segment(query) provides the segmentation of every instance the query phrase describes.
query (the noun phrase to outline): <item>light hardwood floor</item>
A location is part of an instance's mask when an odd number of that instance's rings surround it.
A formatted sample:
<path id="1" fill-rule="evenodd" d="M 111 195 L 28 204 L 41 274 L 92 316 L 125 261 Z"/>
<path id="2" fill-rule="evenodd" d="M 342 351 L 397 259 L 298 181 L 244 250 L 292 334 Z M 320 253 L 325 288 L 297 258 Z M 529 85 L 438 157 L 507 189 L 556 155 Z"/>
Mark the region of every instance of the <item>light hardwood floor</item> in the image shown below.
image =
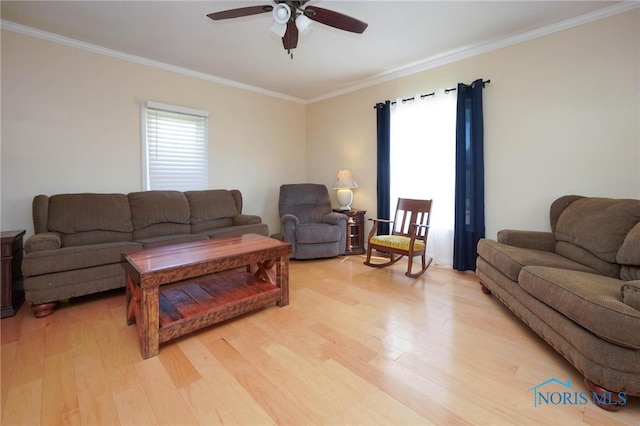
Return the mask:
<path id="1" fill-rule="evenodd" d="M 511 425 L 640 424 L 640 398 L 633 398 L 621 411 L 611 414 L 592 405 L 533 405 L 533 387 L 551 378 L 570 381 L 575 390 L 586 391 L 580 374 L 495 299 L 482 293 L 473 273 L 459 273 L 445 267 L 433 266 L 419 279 L 405 278 L 403 261 L 391 268 L 377 269 L 363 266 L 363 255 L 316 261 L 292 261 L 290 267 L 290 305 L 282 308 L 272 306 L 162 345 L 159 356 L 145 360 L 141 359 L 135 328 L 126 326 L 123 290 L 64 304 L 49 318 L 35 319 L 26 305 L 14 317 L 1 320 L 1 425 L 37 424 L 124 425 L 188 425 L 192 424 L 293 425 L 447 425 L 452 424 Z"/>

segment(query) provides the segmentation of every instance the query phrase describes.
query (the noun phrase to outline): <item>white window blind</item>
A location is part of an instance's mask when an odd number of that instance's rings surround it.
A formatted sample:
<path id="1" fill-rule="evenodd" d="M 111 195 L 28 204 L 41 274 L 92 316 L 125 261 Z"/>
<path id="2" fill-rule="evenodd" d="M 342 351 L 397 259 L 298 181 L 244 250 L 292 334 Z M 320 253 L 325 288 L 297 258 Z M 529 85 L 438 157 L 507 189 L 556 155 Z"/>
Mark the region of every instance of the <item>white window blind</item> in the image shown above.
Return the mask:
<path id="1" fill-rule="evenodd" d="M 144 102 L 142 107 L 143 131 L 143 190 L 177 190 L 181 191 L 207 189 L 209 185 L 208 126 L 208 112 L 196 110 L 151 102 Z"/>

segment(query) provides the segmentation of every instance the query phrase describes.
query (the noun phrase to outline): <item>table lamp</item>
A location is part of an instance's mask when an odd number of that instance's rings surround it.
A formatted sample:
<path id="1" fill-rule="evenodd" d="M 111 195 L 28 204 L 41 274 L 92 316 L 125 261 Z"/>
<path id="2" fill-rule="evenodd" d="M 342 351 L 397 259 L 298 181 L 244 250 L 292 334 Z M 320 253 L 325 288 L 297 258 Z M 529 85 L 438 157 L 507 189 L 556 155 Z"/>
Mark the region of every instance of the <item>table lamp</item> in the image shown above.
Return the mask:
<path id="1" fill-rule="evenodd" d="M 334 189 L 337 189 L 337 198 L 340 205 L 339 210 L 348 211 L 351 209 L 350 206 L 353 200 L 353 194 L 352 189 L 357 188 L 357 184 L 353 177 L 351 170 L 339 170 L 337 176 L 336 183 Z"/>

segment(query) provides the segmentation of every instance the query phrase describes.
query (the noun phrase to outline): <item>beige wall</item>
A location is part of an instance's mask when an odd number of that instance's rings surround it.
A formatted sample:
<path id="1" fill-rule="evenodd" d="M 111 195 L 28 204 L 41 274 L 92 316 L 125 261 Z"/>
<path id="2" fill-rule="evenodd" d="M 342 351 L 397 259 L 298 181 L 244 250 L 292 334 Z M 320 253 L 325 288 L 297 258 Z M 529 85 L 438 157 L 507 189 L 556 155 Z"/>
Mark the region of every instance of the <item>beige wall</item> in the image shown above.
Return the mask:
<path id="1" fill-rule="evenodd" d="M 141 136 L 140 105 L 146 99 L 210 112 L 210 184 L 212 188 L 240 189 L 243 193 L 246 213 L 260 214 L 272 232 L 280 232 L 277 203 L 279 185 L 284 182 L 305 180 L 306 175 L 305 152 L 305 105 L 295 103 L 89 52 L 2 30 L 2 76 L 1 229 L 26 229 L 32 232 L 31 201 L 34 195 L 70 192 L 128 192 L 141 190 Z"/>
<path id="2" fill-rule="evenodd" d="M 457 82 L 469 83 L 478 78 L 492 79 L 484 91 L 486 216 L 487 236 L 492 237 L 502 228 L 549 229 L 548 210 L 551 201 L 564 194 L 640 198 L 640 98 L 639 89 L 640 67 L 640 10 L 636 10 L 477 56 L 468 59 L 309 105 L 307 109 L 307 172 L 309 179 L 331 185 L 338 168 L 351 168 L 360 187 L 354 192 L 354 206 L 368 211 L 369 218 L 376 216 L 376 120 L 373 105 L 377 102 L 455 86 Z"/>
<path id="3" fill-rule="evenodd" d="M 332 188 L 338 168 L 351 168 L 358 182 L 353 206 L 369 210 L 368 217 L 376 216 L 376 139 L 374 103 L 381 101 L 446 88 L 481 77 L 492 81 L 484 92 L 487 236 L 493 237 L 500 228 L 548 229 L 548 204 L 558 196 L 569 193 L 617 197 L 640 197 L 640 9 L 622 14 L 306 106 L 80 50 L 2 30 L 1 229 L 32 229 L 30 206 L 33 195 L 66 192 L 127 192 L 141 189 L 140 128 L 140 102 L 150 100 L 210 111 L 211 188 L 239 188 L 245 196 L 245 212 L 260 214 L 273 232 L 278 232 L 277 201 L 280 183 L 316 181 Z"/>

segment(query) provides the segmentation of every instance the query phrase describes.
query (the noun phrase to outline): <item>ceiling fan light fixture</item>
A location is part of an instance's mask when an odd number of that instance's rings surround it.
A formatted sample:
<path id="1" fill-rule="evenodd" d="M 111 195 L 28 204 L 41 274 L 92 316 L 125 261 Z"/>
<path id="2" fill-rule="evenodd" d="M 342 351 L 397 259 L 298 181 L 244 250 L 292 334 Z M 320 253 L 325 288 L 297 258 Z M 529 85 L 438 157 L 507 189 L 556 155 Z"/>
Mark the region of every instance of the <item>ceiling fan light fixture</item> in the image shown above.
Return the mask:
<path id="1" fill-rule="evenodd" d="M 313 21 L 303 14 L 301 14 L 296 17 L 295 22 L 296 26 L 300 33 L 303 33 L 308 30 L 308 29 L 312 22 Z"/>
<path id="2" fill-rule="evenodd" d="M 254 15 L 271 12 L 273 19 L 270 30 L 282 38 L 283 47 L 289 52 L 296 48 L 299 34 L 307 31 L 312 21 L 342 30 L 361 34 L 367 27 L 367 23 L 335 11 L 314 6 L 305 7 L 309 0 L 272 0 L 271 4 L 256 6 L 249 6 L 225 10 L 208 14 L 209 18 L 215 21 Z"/>
<path id="3" fill-rule="evenodd" d="M 287 4 L 283 3 L 279 3 L 274 7 L 272 12 L 275 22 L 279 24 L 284 24 L 285 26 L 291 17 L 291 9 Z"/>
<path id="4" fill-rule="evenodd" d="M 271 31 L 278 35 L 280 37 L 284 37 L 285 33 L 286 33 L 287 25 L 285 24 L 281 24 L 277 22 L 274 21 L 270 27 Z"/>

